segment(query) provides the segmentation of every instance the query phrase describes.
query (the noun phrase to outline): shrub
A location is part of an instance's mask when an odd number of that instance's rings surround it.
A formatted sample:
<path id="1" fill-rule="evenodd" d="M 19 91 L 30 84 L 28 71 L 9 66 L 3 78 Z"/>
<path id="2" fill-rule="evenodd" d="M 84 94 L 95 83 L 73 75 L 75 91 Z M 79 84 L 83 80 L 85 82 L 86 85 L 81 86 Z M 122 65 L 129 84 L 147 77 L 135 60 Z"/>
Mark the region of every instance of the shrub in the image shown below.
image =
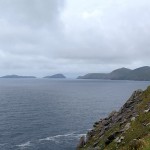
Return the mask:
<path id="1" fill-rule="evenodd" d="M 129 148 L 127 149 L 132 150 L 140 150 L 146 146 L 146 142 L 143 140 L 141 139 L 137 140 L 139 139 L 135 139 L 131 141 L 129 145 Z"/>

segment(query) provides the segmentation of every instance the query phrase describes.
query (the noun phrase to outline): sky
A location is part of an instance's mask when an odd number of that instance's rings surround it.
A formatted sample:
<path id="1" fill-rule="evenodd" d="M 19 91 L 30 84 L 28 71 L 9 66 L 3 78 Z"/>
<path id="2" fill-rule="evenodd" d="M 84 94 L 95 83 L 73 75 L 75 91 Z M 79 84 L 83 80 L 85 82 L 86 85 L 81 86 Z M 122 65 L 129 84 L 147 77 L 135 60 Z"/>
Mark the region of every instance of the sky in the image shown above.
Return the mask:
<path id="1" fill-rule="evenodd" d="M 40 77 L 57 73 L 62 73 L 69 77 L 74 77 L 88 73 L 95 72 L 108 72 L 121 67 L 126 67 L 132 69 L 143 66 L 150 66 L 150 18 L 149 20 L 150 12 L 150 0 L 0 0 L 0 75 L 12 74 L 27 75 L 34 75 Z"/>

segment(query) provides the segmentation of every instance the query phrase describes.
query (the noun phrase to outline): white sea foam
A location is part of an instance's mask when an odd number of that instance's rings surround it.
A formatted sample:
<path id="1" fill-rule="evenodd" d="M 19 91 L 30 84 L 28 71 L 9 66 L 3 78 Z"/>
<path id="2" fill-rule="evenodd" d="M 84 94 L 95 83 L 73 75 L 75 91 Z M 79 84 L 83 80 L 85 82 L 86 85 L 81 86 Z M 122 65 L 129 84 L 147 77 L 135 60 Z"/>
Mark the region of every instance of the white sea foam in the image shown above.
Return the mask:
<path id="1" fill-rule="evenodd" d="M 0 147 L 6 145 L 8 143 L 0 143 Z"/>
<path id="2" fill-rule="evenodd" d="M 22 147 L 23 148 L 31 146 L 31 142 L 29 140 L 28 142 L 20 144 L 21 145 L 17 145 L 18 147 Z"/>
<path id="3" fill-rule="evenodd" d="M 60 143 L 61 141 L 67 139 L 65 140 L 78 139 L 82 136 L 86 136 L 86 134 L 78 134 L 74 132 L 72 133 L 64 134 L 60 135 L 52 136 L 41 139 L 39 139 L 40 143 L 42 141 L 52 141 L 56 143 Z"/>

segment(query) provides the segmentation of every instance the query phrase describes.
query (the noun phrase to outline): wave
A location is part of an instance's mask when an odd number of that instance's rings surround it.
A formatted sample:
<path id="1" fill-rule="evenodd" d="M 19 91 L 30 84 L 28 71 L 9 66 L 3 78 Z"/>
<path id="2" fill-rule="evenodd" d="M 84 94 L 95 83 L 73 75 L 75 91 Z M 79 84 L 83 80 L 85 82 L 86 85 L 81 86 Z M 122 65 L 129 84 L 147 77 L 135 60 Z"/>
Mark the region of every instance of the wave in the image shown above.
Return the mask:
<path id="1" fill-rule="evenodd" d="M 86 134 L 78 134 L 74 132 L 72 133 L 65 134 L 59 135 L 51 136 L 41 139 L 39 139 L 40 142 L 45 141 L 52 141 L 56 143 L 59 143 L 65 140 L 70 141 L 68 140 L 78 139 L 82 136 L 86 136 Z"/>
<path id="2" fill-rule="evenodd" d="M 15 146 L 19 147 L 19 149 L 25 149 L 27 147 L 34 146 L 32 145 L 37 144 L 37 142 L 40 143 L 46 141 L 50 141 L 56 143 L 54 144 L 67 143 L 70 141 L 80 140 L 79 139 L 81 138 L 79 137 L 86 136 L 86 134 L 80 134 L 73 132 L 71 133 L 63 134 L 52 136 L 47 137 L 42 139 L 37 140 L 39 141 L 34 141 L 33 143 L 33 140 L 31 144 L 31 141 L 29 141 Z"/>
<path id="3" fill-rule="evenodd" d="M 0 147 L 6 145 L 8 143 L 0 143 Z"/>
<path id="4" fill-rule="evenodd" d="M 24 148 L 27 147 L 31 146 L 31 142 L 29 141 L 22 144 L 18 145 L 16 145 L 16 146 Z"/>

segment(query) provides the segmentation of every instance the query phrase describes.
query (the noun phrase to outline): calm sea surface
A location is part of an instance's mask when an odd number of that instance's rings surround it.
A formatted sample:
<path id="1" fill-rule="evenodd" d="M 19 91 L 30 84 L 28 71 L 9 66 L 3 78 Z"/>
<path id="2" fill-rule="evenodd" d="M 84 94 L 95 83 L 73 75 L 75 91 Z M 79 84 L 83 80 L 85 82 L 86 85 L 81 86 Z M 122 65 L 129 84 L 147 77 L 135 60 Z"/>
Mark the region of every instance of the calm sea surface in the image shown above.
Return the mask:
<path id="1" fill-rule="evenodd" d="M 105 117 L 110 112 L 113 110 L 118 110 L 125 102 L 129 97 L 134 90 L 139 89 L 146 89 L 150 82 L 128 81 L 116 81 L 94 80 L 63 80 L 41 79 L 0 79 L 0 150 L 75 150 L 77 144 L 80 136 L 84 134 L 90 129 L 91 129 L 94 122 L 99 120 L 101 117 Z"/>

